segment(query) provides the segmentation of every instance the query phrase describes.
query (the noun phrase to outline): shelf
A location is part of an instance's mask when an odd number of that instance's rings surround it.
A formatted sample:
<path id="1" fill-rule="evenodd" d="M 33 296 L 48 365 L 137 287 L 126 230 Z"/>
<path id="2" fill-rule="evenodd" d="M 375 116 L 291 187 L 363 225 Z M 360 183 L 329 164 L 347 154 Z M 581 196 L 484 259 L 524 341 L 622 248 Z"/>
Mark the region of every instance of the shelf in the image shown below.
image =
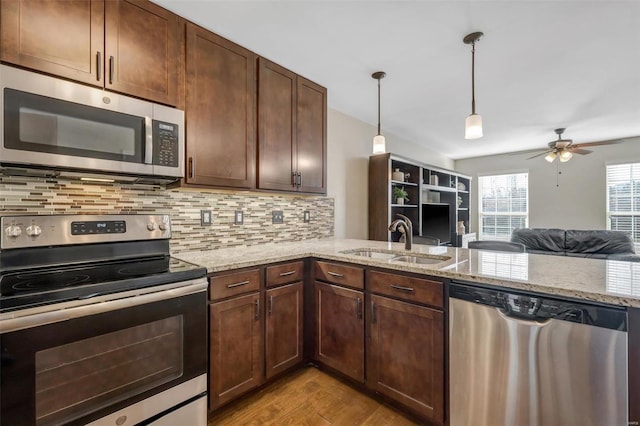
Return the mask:
<path id="1" fill-rule="evenodd" d="M 457 192 L 462 193 L 468 194 L 470 192 L 467 190 L 457 190 Z"/>
<path id="2" fill-rule="evenodd" d="M 423 184 L 421 189 L 432 190 L 430 191 L 450 192 L 454 193 L 458 191 L 454 188 L 443 186 L 438 186 L 427 184 Z"/>
<path id="3" fill-rule="evenodd" d="M 470 209 L 466 208 L 459 208 L 456 210 L 461 211 L 467 211 Z"/>
<path id="4" fill-rule="evenodd" d="M 413 204 L 391 204 L 391 207 L 406 207 L 413 208 L 418 207 L 417 205 Z"/>
<path id="5" fill-rule="evenodd" d="M 426 205 L 451 205 L 448 203 L 437 203 L 429 202 L 425 202 L 421 204 Z"/>
<path id="6" fill-rule="evenodd" d="M 412 186 L 418 186 L 418 184 L 416 183 L 404 181 L 390 180 L 391 184 L 405 185 Z"/>

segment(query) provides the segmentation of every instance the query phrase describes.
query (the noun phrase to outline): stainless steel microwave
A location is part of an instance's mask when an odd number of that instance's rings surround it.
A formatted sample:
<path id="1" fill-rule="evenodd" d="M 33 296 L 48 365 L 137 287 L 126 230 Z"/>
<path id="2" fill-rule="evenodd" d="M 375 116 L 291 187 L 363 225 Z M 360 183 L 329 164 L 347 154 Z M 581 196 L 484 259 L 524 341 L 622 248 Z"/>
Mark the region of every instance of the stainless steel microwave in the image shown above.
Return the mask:
<path id="1" fill-rule="evenodd" d="M 29 171 L 51 172 L 56 175 L 70 172 L 78 176 L 144 177 L 164 182 L 178 179 L 184 176 L 184 112 L 177 109 L 8 66 L 0 64 L 0 103 L 2 110 L 0 117 L 0 167 L 4 174 L 30 174 Z"/>

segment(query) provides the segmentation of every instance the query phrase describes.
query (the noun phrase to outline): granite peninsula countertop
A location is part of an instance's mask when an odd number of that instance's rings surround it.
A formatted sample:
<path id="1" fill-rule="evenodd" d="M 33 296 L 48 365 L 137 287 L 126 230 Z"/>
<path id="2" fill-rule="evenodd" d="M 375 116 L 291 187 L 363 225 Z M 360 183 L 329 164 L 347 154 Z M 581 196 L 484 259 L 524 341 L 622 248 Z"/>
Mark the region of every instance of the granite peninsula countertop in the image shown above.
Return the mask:
<path id="1" fill-rule="evenodd" d="M 411 253 L 450 257 L 436 264 L 420 264 L 376 259 L 342 252 L 357 249 L 370 249 L 404 251 L 404 244 L 364 240 L 328 238 L 240 247 L 203 251 L 175 253 L 174 257 L 205 267 L 209 273 L 309 257 L 339 261 L 400 271 L 431 275 L 515 289 L 631 307 L 640 307 L 640 262 L 631 262 L 522 253 L 509 253 L 473 250 L 463 248 L 430 246 L 414 244 Z"/>

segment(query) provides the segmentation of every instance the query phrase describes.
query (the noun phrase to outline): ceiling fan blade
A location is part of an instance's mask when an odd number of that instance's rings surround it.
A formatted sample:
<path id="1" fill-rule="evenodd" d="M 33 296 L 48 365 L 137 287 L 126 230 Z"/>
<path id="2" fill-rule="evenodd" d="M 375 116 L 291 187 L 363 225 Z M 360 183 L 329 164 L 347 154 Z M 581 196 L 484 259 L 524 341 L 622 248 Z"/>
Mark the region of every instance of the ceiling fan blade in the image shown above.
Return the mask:
<path id="1" fill-rule="evenodd" d="M 553 150 L 547 150 L 543 152 L 527 158 L 527 160 L 531 159 L 536 158 L 549 153 L 549 152 L 553 152 Z"/>
<path id="2" fill-rule="evenodd" d="M 508 153 L 508 155 L 521 155 L 525 154 L 536 153 L 544 151 L 544 152 L 548 152 L 548 149 L 546 148 L 540 148 L 536 149 L 533 149 L 521 151 L 517 151 Z"/>
<path id="3" fill-rule="evenodd" d="M 585 155 L 588 154 L 592 153 L 594 151 L 578 148 L 571 148 L 570 151 L 575 154 Z"/>
<path id="4" fill-rule="evenodd" d="M 627 138 L 622 138 L 620 139 L 615 139 L 598 141 L 587 143 L 573 144 L 572 147 L 577 148 L 592 146 L 612 145 L 622 143 L 627 140 L 625 139 Z"/>

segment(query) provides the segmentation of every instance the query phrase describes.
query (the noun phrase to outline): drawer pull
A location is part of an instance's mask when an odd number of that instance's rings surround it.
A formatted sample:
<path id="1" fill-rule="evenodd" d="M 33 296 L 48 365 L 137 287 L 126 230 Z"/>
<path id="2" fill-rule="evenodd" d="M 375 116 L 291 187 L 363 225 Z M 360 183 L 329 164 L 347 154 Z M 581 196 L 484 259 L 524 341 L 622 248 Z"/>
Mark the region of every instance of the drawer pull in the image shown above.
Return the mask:
<path id="1" fill-rule="evenodd" d="M 362 306 L 361 299 L 359 298 L 357 298 L 357 307 L 356 305 L 357 313 L 357 318 L 360 319 L 362 318 Z"/>
<path id="2" fill-rule="evenodd" d="M 414 289 L 410 287 L 406 287 L 397 285 L 390 285 L 391 288 L 401 291 L 406 292 L 410 292 L 408 293 L 414 292 Z"/>
<path id="3" fill-rule="evenodd" d="M 294 269 L 293 271 L 283 272 L 278 275 L 281 277 L 292 275 L 296 273 L 296 272 Z"/>
<path id="4" fill-rule="evenodd" d="M 250 283 L 250 281 L 246 280 L 248 281 L 236 282 L 238 283 L 228 284 L 227 287 L 229 289 L 241 286 L 246 285 Z"/>
<path id="5" fill-rule="evenodd" d="M 328 271 L 327 274 L 334 277 L 339 278 L 344 278 L 344 276 L 343 274 L 335 273 L 337 272 Z"/>

